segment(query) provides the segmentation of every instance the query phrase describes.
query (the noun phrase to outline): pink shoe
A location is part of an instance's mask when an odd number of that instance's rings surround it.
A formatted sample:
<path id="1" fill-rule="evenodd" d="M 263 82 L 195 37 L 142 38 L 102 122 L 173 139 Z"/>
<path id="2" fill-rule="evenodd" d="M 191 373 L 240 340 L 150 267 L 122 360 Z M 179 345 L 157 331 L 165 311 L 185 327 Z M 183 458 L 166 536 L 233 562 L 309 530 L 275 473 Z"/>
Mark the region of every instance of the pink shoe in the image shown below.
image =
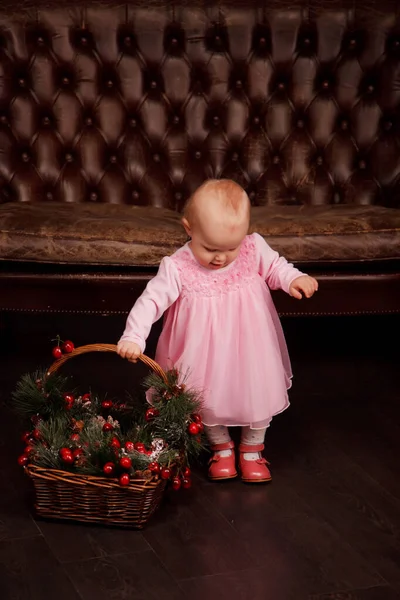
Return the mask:
<path id="1" fill-rule="evenodd" d="M 267 465 L 269 464 L 266 459 L 262 457 L 256 460 L 245 460 L 243 454 L 253 452 L 262 452 L 264 449 L 264 444 L 254 445 L 248 445 L 240 444 L 239 449 L 239 468 L 241 473 L 241 477 L 244 482 L 253 483 L 269 482 L 272 478 L 271 474 Z"/>
<path id="2" fill-rule="evenodd" d="M 210 465 L 208 474 L 211 480 L 220 480 L 231 479 L 237 477 L 237 472 L 235 464 L 235 455 L 233 450 L 235 442 L 231 441 L 226 443 L 214 445 L 211 448 L 214 453 L 209 462 Z M 218 451 L 227 450 L 232 449 L 231 455 L 227 457 L 221 457 L 218 453 Z"/>

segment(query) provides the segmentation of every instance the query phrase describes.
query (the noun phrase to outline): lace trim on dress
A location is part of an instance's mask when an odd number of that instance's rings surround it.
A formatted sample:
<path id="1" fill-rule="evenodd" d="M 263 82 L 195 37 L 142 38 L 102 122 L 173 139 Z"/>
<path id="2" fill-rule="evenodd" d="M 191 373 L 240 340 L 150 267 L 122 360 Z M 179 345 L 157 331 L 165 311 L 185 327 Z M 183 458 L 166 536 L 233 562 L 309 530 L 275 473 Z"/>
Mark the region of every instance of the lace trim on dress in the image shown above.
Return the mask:
<path id="1" fill-rule="evenodd" d="M 227 268 L 219 270 L 209 270 L 199 264 L 188 246 L 184 247 L 182 251 L 171 257 L 175 265 L 179 272 L 182 286 L 181 291 L 181 298 L 193 295 L 198 295 L 210 297 L 214 296 L 218 296 L 238 290 L 248 285 L 250 281 L 258 277 L 256 244 L 252 236 L 246 236 L 242 243 L 238 257 Z"/>

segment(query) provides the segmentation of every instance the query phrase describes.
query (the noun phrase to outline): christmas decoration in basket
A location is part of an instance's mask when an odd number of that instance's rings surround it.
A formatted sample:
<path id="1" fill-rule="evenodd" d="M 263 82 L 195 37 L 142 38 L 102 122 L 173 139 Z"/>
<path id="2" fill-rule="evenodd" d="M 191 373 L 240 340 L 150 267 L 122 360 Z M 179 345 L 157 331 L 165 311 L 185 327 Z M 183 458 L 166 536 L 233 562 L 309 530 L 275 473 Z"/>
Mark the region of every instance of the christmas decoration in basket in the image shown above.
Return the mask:
<path id="1" fill-rule="evenodd" d="M 142 528 L 160 504 L 167 483 L 175 490 L 191 488 L 190 461 L 196 458 L 203 448 L 202 435 L 203 427 L 199 413 L 201 402 L 198 394 L 180 382 L 180 374 L 174 369 L 165 373 L 159 365 L 145 355 L 141 355 L 140 360 L 154 371 L 144 381 L 146 389 L 152 389 L 151 404 L 131 405 L 124 402 L 101 398 L 91 391 L 81 394 L 69 388 L 69 379 L 59 374 L 58 370 L 69 359 L 90 352 L 116 352 L 116 346 L 108 344 L 87 345 L 75 349 L 72 341 L 64 342 L 60 347 L 60 341 L 52 351 L 56 360 L 47 371 L 25 375 L 20 380 L 13 395 L 14 406 L 19 414 L 29 420 L 30 429 L 21 436 L 26 446 L 18 461 L 33 481 L 36 497 L 35 506 L 37 514 L 43 517 Z"/>

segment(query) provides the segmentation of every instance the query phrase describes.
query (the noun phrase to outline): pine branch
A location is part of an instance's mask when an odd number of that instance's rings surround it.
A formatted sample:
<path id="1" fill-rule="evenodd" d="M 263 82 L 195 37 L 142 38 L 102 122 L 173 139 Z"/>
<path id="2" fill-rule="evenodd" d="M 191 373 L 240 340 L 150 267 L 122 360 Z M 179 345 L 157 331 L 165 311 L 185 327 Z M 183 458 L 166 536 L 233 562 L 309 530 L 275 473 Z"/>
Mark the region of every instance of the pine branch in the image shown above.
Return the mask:
<path id="1" fill-rule="evenodd" d="M 21 377 L 12 396 L 13 407 L 16 413 L 25 418 L 29 418 L 38 414 L 44 417 L 50 417 L 61 413 L 64 409 L 64 402 L 63 395 L 67 388 L 67 378 L 60 376 L 56 374 L 46 378 L 44 371 L 38 371 L 33 374 L 27 374 Z"/>
<path id="2" fill-rule="evenodd" d="M 181 472 L 191 459 L 195 459 L 204 448 L 200 435 L 191 435 L 188 430 L 189 425 L 201 408 L 201 398 L 194 391 L 186 388 L 177 371 L 167 372 L 167 382 L 153 373 L 146 379 L 145 386 L 153 391 L 152 405 L 158 412 L 152 421 L 147 422 L 145 416 L 149 406 L 145 399 L 127 398 L 126 403 L 114 398 L 111 405 L 104 406 L 103 402 L 107 397 L 101 397 L 91 392 L 89 397 L 78 395 L 71 387 L 68 378 L 55 374 L 47 378 L 44 372 L 37 372 L 31 375 L 24 375 L 20 380 L 13 395 L 14 409 L 23 417 L 40 417 L 35 426 L 35 431 L 28 443 L 34 448 L 30 456 L 31 462 L 50 469 L 54 468 L 102 476 L 105 463 L 112 462 L 115 466 L 115 475 L 122 472 L 119 463 L 122 456 L 129 456 L 132 464 L 131 474 L 147 472 L 150 462 L 156 462 L 161 466 L 176 466 L 177 472 Z M 60 449 L 69 449 L 74 458 L 73 464 L 65 464 L 60 453 Z M 140 442 L 147 452 L 142 452 L 128 445 L 129 452 L 124 448 L 127 441 L 135 444 Z M 73 402 L 66 402 L 65 393 L 72 394 L 74 398 Z M 106 422 L 113 428 L 109 433 L 103 428 Z"/>

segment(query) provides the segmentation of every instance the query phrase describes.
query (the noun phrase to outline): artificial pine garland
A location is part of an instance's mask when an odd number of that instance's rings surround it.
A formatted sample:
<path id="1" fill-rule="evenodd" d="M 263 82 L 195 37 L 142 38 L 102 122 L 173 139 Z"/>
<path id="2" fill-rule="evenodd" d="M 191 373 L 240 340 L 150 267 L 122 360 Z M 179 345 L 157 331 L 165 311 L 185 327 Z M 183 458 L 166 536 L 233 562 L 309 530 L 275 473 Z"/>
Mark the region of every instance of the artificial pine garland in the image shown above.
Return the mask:
<path id="1" fill-rule="evenodd" d="M 191 487 L 190 462 L 197 457 L 203 448 L 202 435 L 203 427 L 199 413 L 201 402 L 198 394 L 188 388 L 181 382 L 179 373 L 175 369 L 166 373 L 166 382 L 157 374 L 148 375 L 144 383 L 145 388 L 152 390 L 152 403 L 150 407 L 146 402 L 122 402 L 100 397 L 93 392 L 82 394 L 69 388 L 69 379 L 58 374 L 48 375 L 44 372 L 24 375 L 20 380 L 12 397 L 16 411 L 30 423 L 31 429 L 23 434 L 23 440 L 26 444 L 24 452 L 19 458 L 19 464 L 23 466 L 31 464 L 50 469 L 69 471 L 74 473 L 118 478 L 120 485 L 126 486 L 135 478 L 156 478 L 171 479 L 174 489 Z"/>

